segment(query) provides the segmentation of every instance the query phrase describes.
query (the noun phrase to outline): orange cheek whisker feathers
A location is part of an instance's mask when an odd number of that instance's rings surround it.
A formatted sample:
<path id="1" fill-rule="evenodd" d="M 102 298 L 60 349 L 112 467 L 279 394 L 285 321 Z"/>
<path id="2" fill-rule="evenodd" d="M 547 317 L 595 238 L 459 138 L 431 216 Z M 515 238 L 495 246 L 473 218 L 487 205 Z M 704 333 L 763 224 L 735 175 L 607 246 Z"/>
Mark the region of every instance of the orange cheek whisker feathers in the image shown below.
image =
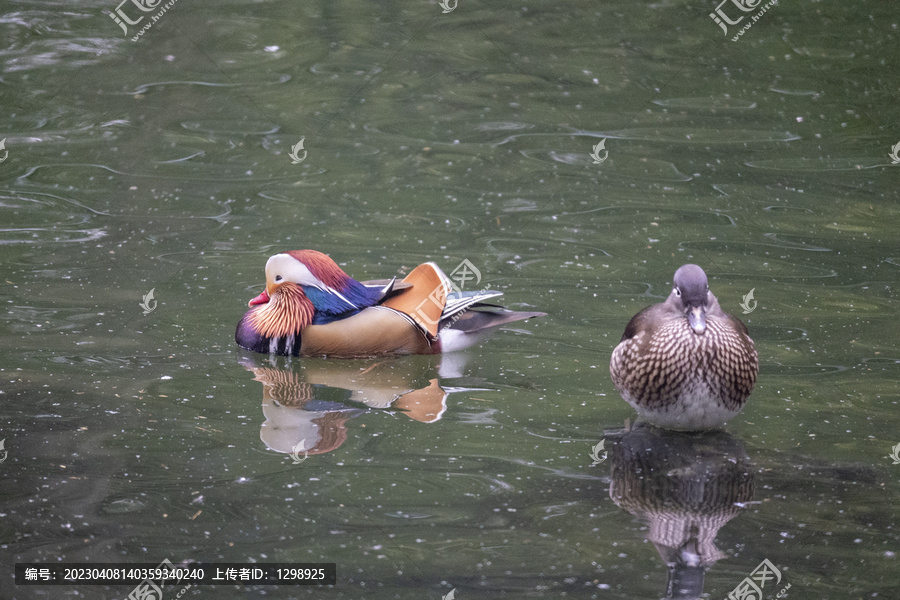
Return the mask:
<path id="1" fill-rule="evenodd" d="M 260 305 L 252 311 L 250 318 L 250 324 L 261 335 L 267 338 L 276 338 L 297 335 L 303 328 L 312 324 L 315 309 L 312 303 L 305 295 L 300 287 L 291 283 L 285 283 L 280 286 L 267 303 Z"/>

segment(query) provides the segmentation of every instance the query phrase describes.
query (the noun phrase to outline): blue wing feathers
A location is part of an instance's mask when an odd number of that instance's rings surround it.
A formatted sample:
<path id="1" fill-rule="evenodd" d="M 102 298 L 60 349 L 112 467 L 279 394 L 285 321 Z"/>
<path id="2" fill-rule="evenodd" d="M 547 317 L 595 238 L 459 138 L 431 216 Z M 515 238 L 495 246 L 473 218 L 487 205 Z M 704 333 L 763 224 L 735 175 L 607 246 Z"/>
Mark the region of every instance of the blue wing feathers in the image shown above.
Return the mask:
<path id="1" fill-rule="evenodd" d="M 311 286 L 302 286 L 305 294 L 312 303 L 315 309 L 313 324 L 325 324 L 351 316 L 368 307 L 376 305 L 383 295 L 382 289 L 369 287 L 351 279 L 344 290 L 338 291 Z"/>

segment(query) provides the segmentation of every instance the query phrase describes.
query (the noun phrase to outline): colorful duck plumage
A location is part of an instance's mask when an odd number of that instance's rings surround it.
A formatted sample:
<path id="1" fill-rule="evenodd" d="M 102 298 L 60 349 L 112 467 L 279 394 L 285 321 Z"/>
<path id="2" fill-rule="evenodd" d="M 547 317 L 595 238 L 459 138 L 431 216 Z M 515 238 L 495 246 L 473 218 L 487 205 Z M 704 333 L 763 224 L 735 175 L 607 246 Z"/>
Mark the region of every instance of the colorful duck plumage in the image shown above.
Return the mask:
<path id="1" fill-rule="evenodd" d="M 492 329 L 507 323 L 544 315 L 544 313 L 509 311 L 483 301 L 500 296 L 501 292 L 455 292 L 449 278 L 432 262 L 421 264 L 402 281 L 359 282 L 348 275 L 328 255 L 312 250 L 298 250 L 275 254 L 266 263 L 266 289 L 249 303 L 250 307 L 237 326 L 235 337 L 238 346 L 257 352 L 283 355 L 352 357 L 388 354 L 430 354 L 463 349 L 481 341 Z"/>

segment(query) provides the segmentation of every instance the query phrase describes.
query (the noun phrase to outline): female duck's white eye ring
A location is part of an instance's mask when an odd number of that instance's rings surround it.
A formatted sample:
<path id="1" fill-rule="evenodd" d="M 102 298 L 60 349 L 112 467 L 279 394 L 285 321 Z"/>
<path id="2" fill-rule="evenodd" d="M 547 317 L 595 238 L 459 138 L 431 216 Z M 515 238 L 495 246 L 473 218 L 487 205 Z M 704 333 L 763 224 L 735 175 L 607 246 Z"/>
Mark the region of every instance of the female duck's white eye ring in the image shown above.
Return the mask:
<path id="1" fill-rule="evenodd" d="M 677 287 L 676 287 L 672 290 L 675 292 L 676 296 L 680 297 L 681 296 L 681 292 L 679 288 Z"/>

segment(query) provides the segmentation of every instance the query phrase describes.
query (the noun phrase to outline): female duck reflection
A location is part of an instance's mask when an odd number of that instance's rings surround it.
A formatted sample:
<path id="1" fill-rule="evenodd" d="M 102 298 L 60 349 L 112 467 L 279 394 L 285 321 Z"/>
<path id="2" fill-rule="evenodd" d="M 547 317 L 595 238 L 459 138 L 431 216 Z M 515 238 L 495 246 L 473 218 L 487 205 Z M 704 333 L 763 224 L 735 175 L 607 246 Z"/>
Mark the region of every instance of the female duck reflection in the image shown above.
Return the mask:
<path id="1" fill-rule="evenodd" d="M 726 555 L 714 545 L 718 530 L 740 513 L 754 495 L 755 475 L 742 441 L 726 432 L 685 433 L 660 429 L 647 425 L 638 425 L 629 431 L 605 436 L 611 464 L 610 497 L 615 504 L 648 524 L 647 539 L 653 543 L 668 568 L 667 599 L 700 598 L 703 592 L 705 572 Z"/>
<path id="2" fill-rule="evenodd" d="M 339 448 L 347 439 L 346 423 L 350 419 L 375 409 L 397 411 L 416 421 L 427 423 L 438 421 L 446 410 L 446 399 L 450 392 L 471 391 L 478 388 L 442 388 L 436 374 L 446 377 L 458 376 L 458 366 L 444 359 L 439 371 L 435 372 L 433 359 L 426 357 L 406 357 L 402 359 L 326 361 L 287 362 L 283 359 L 267 359 L 247 354 L 241 358 L 241 363 L 263 386 L 262 412 L 266 418 L 260 429 L 260 437 L 270 450 L 291 455 L 295 462 L 309 455 L 327 453 Z"/>

